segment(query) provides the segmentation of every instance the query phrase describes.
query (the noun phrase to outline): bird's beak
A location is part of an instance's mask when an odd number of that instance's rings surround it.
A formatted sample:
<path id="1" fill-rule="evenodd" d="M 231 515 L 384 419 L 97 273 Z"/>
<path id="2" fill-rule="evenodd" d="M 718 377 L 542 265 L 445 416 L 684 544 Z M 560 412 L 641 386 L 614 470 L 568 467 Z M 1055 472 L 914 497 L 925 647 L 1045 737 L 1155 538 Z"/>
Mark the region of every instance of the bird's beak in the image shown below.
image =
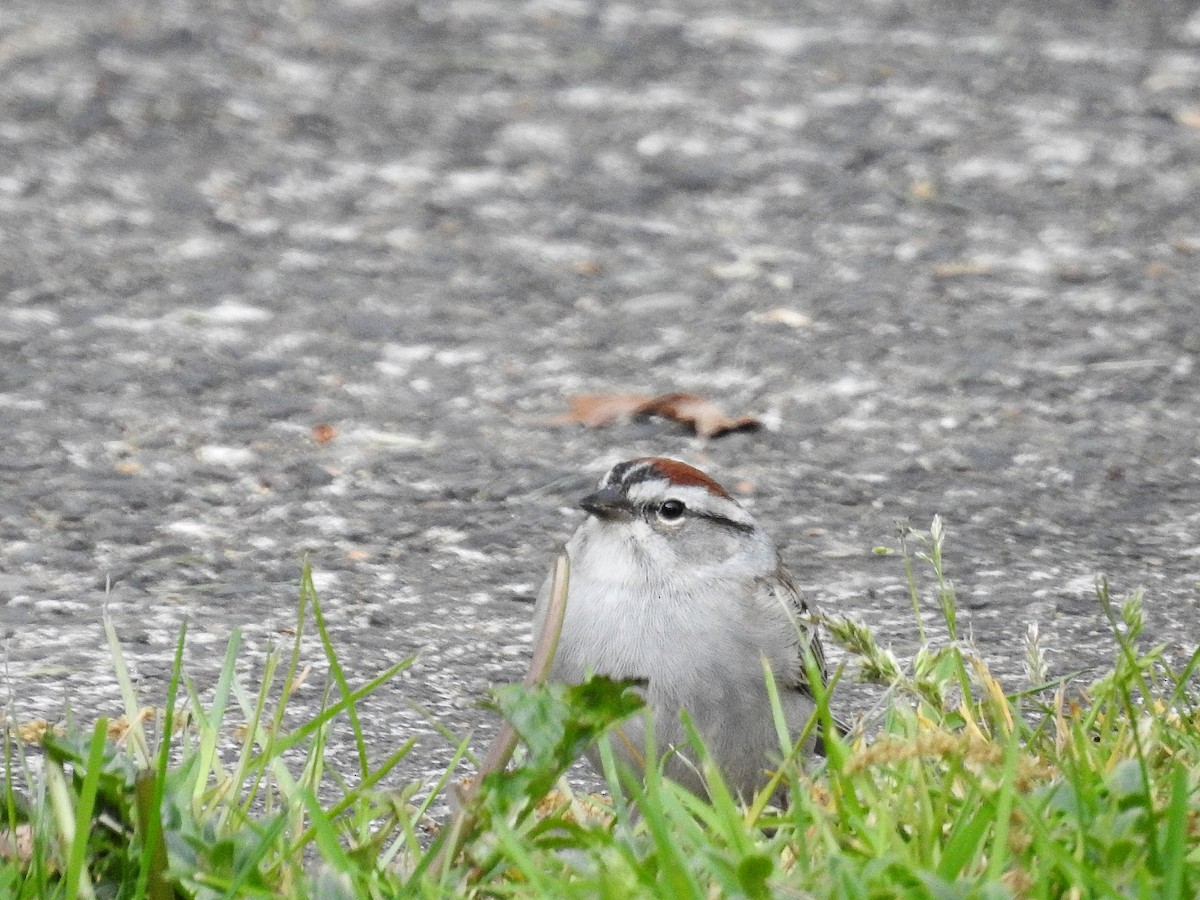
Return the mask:
<path id="1" fill-rule="evenodd" d="M 624 494 L 614 487 L 606 487 L 584 497 L 579 504 L 582 509 L 602 520 L 614 520 L 624 518 L 629 518 L 632 514 L 632 506 Z"/>

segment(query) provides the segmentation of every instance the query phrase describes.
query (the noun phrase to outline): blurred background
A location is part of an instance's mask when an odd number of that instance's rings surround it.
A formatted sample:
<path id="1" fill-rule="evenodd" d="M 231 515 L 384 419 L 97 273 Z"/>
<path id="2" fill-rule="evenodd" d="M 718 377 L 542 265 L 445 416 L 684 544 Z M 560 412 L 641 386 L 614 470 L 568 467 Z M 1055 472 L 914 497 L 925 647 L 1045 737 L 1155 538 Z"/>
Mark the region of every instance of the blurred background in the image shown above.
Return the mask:
<path id="1" fill-rule="evenodd" d="M 579 515 L 572 505 L 613 461 L 646 453 L 683 457 L 731 487 L 776 537 L 798 581 L 823 610 L 866 618 L 901 654 L 917 636 L 900 562 L 871 550 L 896 544 L 896 523 L 943 517 L 962 620 L 999 671 L 1019 677 L 1027 625 L 1037 621 L 1054 675 L 1085 669 L 1106 654 L 1093 579 L 1108 575 L 1116 595 L 1146 585 L 1151 637 L 1181 656 L 1195 648 L 1200 557 L 1200 374 L 1200 16 L 1195 3 L 1116 0 L 964 4 L 895 0 L 616 3 L 597 0 L 489 0 L 236 3 L 6 0 L 0 15 L 0 602 L 6 697 L 19 720 L 120 712 L 100 620 L 108 608 L 149 704 L 158 704 L 181 621 L 189 621 L 188 672 L 207 690 L 233 627 L 244 629 L 248 680 L 271 642 L 290 640 L 302 561 L 308 558 L 352 681 L 415 653 L 419 662 L 364 714 L 381 754 L 414 733 L 428 734 L 407 775 L 437 773 L 452 750 L 416 708 L 483 744 L 492 720 L 475 706 L 490 684 L 519 679 L 528 658 L 530 598 Z M 660 418 L 592 428 L 561 422 L 570 395 L 693 392 L 766 427 L 707 440 Z M 299 702 L 319 704 L 322 680 L 314 675 Z"/>

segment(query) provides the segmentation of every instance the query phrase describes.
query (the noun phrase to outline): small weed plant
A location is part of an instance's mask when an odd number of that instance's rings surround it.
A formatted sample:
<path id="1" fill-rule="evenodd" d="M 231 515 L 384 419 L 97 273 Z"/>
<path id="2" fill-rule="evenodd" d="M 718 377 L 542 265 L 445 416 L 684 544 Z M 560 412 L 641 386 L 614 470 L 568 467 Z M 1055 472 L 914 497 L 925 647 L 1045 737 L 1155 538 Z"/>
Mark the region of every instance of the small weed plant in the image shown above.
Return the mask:
<path id="1" fill-rule="evenodd" d="M 1116 649 L 1110 670 L 1088 683 L 1050 679 L 1036 627 L 1031 625 L 1024 650 L 1027 685 L 1007 690 L 958 627 L 953 586 L 943 573 L 944 529 L 937 518 L 927 533 L 903 527 L 895 554 L 903 561 L 922 645 L 903 663 L 860 622 L 823 619 L 826 634 L 848 651 L 848 671 L 886 688 L 868 719 L 842 739 L 834 731 L 829 689 L 819 692 L 817 722 L 827 736 L 825 760 L 804 760 L 782 728 L 778 770 L 759 795 L 743 805 L 730 796 L 697 737 L 692 748 L 710 789 L 703 799 L 662 778 L 655 765 L 638 774 L 619 769 L 607 737 L 613 725 L 638 712 L 640 701 L 628 684 L 597 678 L 577 686 L 528 683 L 496 689 L 490 701 L 520 740 L 513 765 L 488 766 L 478 784 L 464 791 L 451 777 L 469 751 L 465 739 L 438 784 L 395 787 L 395 768 L 414 748 L 412 741 L 373 759 L 362 726 L 362 702 L 410 664 L 400 661 L 363 685 L 351 685 L 343 672 L 308 571 L 303 575 L 295 641 L 270 653 L 253 686 L 236 673 L 241 638 L 234 632 L 215 688 L 203 698 L 184 669 L 186 633 L 180 635 L 166 701 L 152 710 L 136 698 L 112 625 L 106 626 L 126 709 L 120 720 L 51 730 L 6 719 L 0 804 L 0 898 L 115 898 L 668 897 L 975 898 L 1194 897 L 1200 893 L 1200 717 L 1196 676 L 1200 650 L 1178 672 L 1168 668 L 1160 648 L 1142 649 L 1142 596 L 1114 601 L 1099 582 L 1097 613 L 1108 617 Z M 323 646 L 328 685 L 320 715 L 297 726 L 285 712 L 303 678 L 301 635 L 314 626 Z M 586 746 L 598 740 L 609 796 L 574 795 L 562 776 Z M 349 723 L 358 777 L 346 780 L 327 765 L 328 739 L 334 721 Z M 925 634 L 920 612 L 933 601 L 947 636 L 935 642 Z M 429 814 L 444 799 L 461 811 L 440 825 Z M 769 804 L 782 784 L 789 801 L 781 808 Z"/>

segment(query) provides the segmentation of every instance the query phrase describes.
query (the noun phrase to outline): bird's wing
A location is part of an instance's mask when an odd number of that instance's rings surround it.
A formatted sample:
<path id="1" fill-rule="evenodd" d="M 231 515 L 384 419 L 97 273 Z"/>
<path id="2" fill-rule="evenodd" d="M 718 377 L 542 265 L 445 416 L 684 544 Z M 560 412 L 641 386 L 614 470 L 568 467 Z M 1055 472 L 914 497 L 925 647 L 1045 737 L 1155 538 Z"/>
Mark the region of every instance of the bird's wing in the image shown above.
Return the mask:
<path id="1" fill-rule="evenodd" d="M 823 686 L 828 678 L 828 666 L 815 622 L 811 620 L 812 610 L 782 562 L 779 567 L 774 590 L 782 592 L 784 596 L 775 599 L 788 604 L 795 617 L 799 629 L 798 656 L 792 688 L 810 697 L 814 695 L 803 656 L 805 640 L 816 663 Z M 834 731 L 841 737 L 850 734 L 851 728 L 841 716 L 831 713 Z M 824 737 L 818 732 L 815 752 L 821 756 L 825 755 Z"/>
<path id="2" fill-rule="evenodd" d="M 794 615 L 799 629 L 799 644 L 800 655 L 797 661 L 797 687 L 807 693 L 812 694 L 808 681 L 808 676 L 803 657 L 805 640 L 815 660 L 823 682 L 828 676 L 827 664 L 823 648 L 815 623 L 810 620 L 811 611 L 809 605 L 785 567 L 780 563 L 775 583 L 784 596 L 775 598 L 785 604 Z"/>

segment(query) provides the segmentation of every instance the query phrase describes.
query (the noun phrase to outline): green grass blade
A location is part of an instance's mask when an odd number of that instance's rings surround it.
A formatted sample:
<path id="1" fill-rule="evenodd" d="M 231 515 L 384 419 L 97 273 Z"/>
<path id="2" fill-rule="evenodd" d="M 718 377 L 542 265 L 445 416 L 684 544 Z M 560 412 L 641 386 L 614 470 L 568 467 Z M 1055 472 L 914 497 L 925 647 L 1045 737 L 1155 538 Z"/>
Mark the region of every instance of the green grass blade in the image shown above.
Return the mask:
<path id="1" fill-rule="evenodd" d="M 270 821 L 266 829 L 258 835 L 258 840 L 252 852 L 247 853 L 241 865 L 225 889 L 225 897 L 238 898 L 244 896 L 243 887 L 250 878 L 258 873 L 261 863 L 272 850 L 278 849 L 277 843 L 287 826 L 287 819 L 283 816 L 275 816 Z"/>
<path id="2" fill-rule="evenodd" d="M 1189 814 L 1189 780 L 1187 768 L 1182 765 L 1174 768 L 1171 789 L 1171 794 L 1165 817 L 1165 827 L 1160 854 L 1164 879 L 1161 897 L 1185 897 L 1185 858 L 1188 850 L 1189 838 L 1188 818 Z"/>
<path id="3" fill-rule="evenodd" d="M 8 831 L 14 834 L 18 823 L 17 810 L 16 776 L 14 771 L 13 758 L 22 752 L 14 734 L 7 726 L 8 716 L 5 716 L 3 731 L 4 777 L 4 813 Z"/>
<path id="4" fill-rule="evenodd" d="M 927 641 L 920 609 L 920 600 L 916 577 L 912 564 L 912 556 L 908 546 L 908 537 L 915 532 L 906 522 L 899 524 L 899 532 L 901 551 L 905 572 L 905 579 L 908 589 L 914 617 L 917 626 L 920 643 L 924 645 Z"/>
<path id="5" fill-rule="evenodd" d="M 1020 743 L 1016 735 L 1009 735 L 1005 749 L 1004 768 L 1001 781 L 995 795 L 995 813 L 992 846 L 988 861 L 987 876 L 990 880 L 999 880 L 1010 859 L 1009 837 L 1013 807 L 1016 793 L 1016 772 Z"/>
<path id="6" fill-rule="evenodd" d="M 665 785 L 655 766 L 649 765 L 647 771 L 645 790 L 632 786 L 632 793 L 648 830 L 660 875 L 658 886 L 661 891 L 660 896 L 674 898 L 678 900 L 697 900 L 707 895 L 693 876 L 690 865 L 676 833 L 675 823 L 669 821 L 664 811 L 663 799 L 669 789 Z"/>
<path id="7" fill-rule="evenodd" d="M 298 607 L 291 652 L 289 656 L 286 677 L 275 723 L 275 730 L 277 730 L 282 720 L 283 713 L 294 689 L 296 674 L 302 654 L 302 644 L 309 602 L 316 594 L 312 579 L 312 570 L 310 562 L 306 558 L 302 567 L 301 584 L 298 601 Z"/>
<path id="8" fill-rule="evenodd" d="M 86 832 L 81 836 L 76 829 L 75 803 L 73 803 L 69 785 L 61 763 L 57 759 L 46 758 L 44 773 L 53 817 L 57 827 L 60 846 L 69 853 L 78 841 L 87 842 Z M 88 898 L 93 897 L 90 881 L 77 878 L 74 883 L 65 886 L 69 900 L 73 900 L 78 895 Z"/>
<path id="9" fill-rule="evenodd" d="M 753 851 L 752 843 L 748 835 L 744 820 L 737 803 L 707 749 L 691 718 L 685 712 L 682 717 L 685 732 L 699 765 L 709 794 L 707 803 L 703 804 L 713 836 L 720 836 L 726 839 L 738 855 L 745 855 Z M 768 665 L 767 670 L 768 677 L 773 684 Z"/>
<path id="10" fill-rule="evenodd" d="M 308 739 L 315 730 L 334 718 L 351 705 L 366 697 L 393 678 L 397 674 L 412 664 L 413 658 L 409 658 L 393 665 L 358 689 L 349 691 L 340 700 L 324 709 L 318 716 L 281 738 L 272 741 L 267 749 L 255 755 L 248 764 L 250 769 L 260 768 L 266 759 L 274 758 Z"/>
<path id="11" fill-rule="evenodd" d="M 528 842 L 520 835 L 516 834 L 503 823 L 497 823 L 491 835 L 498 841 L 500 849 L 504 852 L 511 864 L 516 868 L 519 879 L 529 884 L 533 889 L 532 895 L 538 897 L 555 897 L 558 882 L 544 873 L 545 863 L 536 859 L 529 851 Z"/>
<path id="12" fill-rule="evenodd" d="M 146 897 L 150 900 L 170 900 L 175 895 L 167 876 L 168 860 L 162 830 L 162 805 L 167 780 L 173 734 L 175 704 L 182 675 L 182 661 L 188 627 L 185 621 L 180 629 L 164 711 L 156 768 L 152 779 L 140 778 L 137 783 L 138 821 L 142 841 L 138 881 L 134 896 Z"/>
<path id="13" fill-rule="evenodd" d="M 366 779 L 369 775 L 369 764 L 364 734 L 361 726 L 353 693 L 350 688 L 329 634 L 322 608 L 311 577 L 311 571 L 306 571 L 302 585 L 302 592 L 309 596 L 315 621 L 325 652 L 330 672 L 345 703 L 344 707 L 353 732 L 358 757 L 360 777 Z"/>
<path id="14" fill-rule="evenodd" d="M 315 843 L 323 860 L 327 865 L 340 872 L 349 872 L 358 868 L 342 846 L 331 820 L 321 807 L 315 795 L 307 789 L 303 789 L 298 792 L 298 796 L 310 816 L 315 837 Z"/>
<path id="15" fill-rule="evenodd" d="M 983 845 L 983 840 L 994 820 L 996 806 L 974 793 L 974 803 L 969 797 L 963 804 L 964 813 L 951 828 L 935 872 L 940 878 L 950 881 L 965 873 L 972 862 L 978 857 Z"/>
<path id="16" fill-rule="evenodd" d="M 418 742 L 418 738 L 412 737 L 388 757 L 384 764 L 369 774 L 368 778 L 359 784 L 353 792 L 349 792 L 340 800 L 328 809 L 326 814 L 331 820 L 335 820 L 360 799 L 361 795 L 375 787 L 400 761 L 404 759 Z M 295 843 L 300 846 L 305 845 L 315 837 L 315 827 L 310 824 Z M 315 783 L 309 787 L 315 791 Z M 448 771 L 454 770 L 452 765 Z"/>
<path id="17" fill-rule="evenodd" d="M 151 760 L 148 741 L 139 715 L 139 705 L 117 635 L 114 625 L 106 610 L 103 615 L 103 625 L 109 647 L 112 664 L 122 698 L 126 718 L 129 724 L 128 744 L 133 747 L 138 763 L 144 767 L 149 767 Z"/>
<path id="18" fill-rule="evenodd" d="M 465 757 L 468 738 L 460 743 L 451 761 L 424 801 L 416 810 L 410 821 L 404 823 L 403 839 L 417 861 L 409 877 L 409 882 L 413 884 L 419 883 L 429 869 L 439 863 L 439 858 L 444 848 L 448 848 L 453 840 L 452 830 L 456 827 L 457 817 L 453 817 L 449 827 L 443 828 L 425 853 L 420 853 L 419 841 L 411 826 L 411 822 L 419 822 L 428 812 L 437 798 L 442 796 L 460 761 Z M 390 851 L 384 854 L 384 865 L 389 864 L 394 851 Z M 440 875 L 445 882 L 444 870 Z M 449 869 L 449 863 L 444 868 Z"/>
<path id="19" fill-rule="evenodd" d="M 67 900 L 75 900 L 84 881 L 88 882 L 90 895 L 90 879 L 86 866 L 86 857 L 102 764 L 107 741 L 107 719 L 102 717 L 95 722 L 82 784 L 76 802 L 74 837 L 69 852 L 65 879 L 66 895 Z"/>
<path id="20" fill-rule="evenodd" d="M 1191 655 L 1181 672 L 1172 676 L 1174 687 L 1170 696 L 1166 701 L 1167 707 L 1173 707 L 1186 703 L 1190 709 L 1196 709 L 1189 700 L 1187 692 L 1188 682 L 1200 666 L 1200 646 Z"/>
<path id="21" fill-rule="evenodd" d="M 329 718 L 323 712 L 318 718 L 300 728 L 305 735 L 282 748 L 279 740 L 275 739 L 269 729 L 259 722 L 253 730 L 248 729 L 246 741 L 252 746 L 256 743 L 266 749 L 252 755 L 244 766 L 251 783 L 242 800 L 241 818 L 249 818 L 259 799 L 258 795 L 264 781 L 269 781 L 268 775 L 275 777 L 276 787 L 289 799 L 295 792 L 295 782 L 281 758 L 286 749 L 301 743 L 327 722 Z M 250 717 L 264 701 L 261 690 L 256 701 L 250 699 L 240 681 L 235 680 L 232 686 L 234 695 L 243 711 Z M 272 796 L 269 792 L 263 804 L 268 812 L 273 811 Z"/>
<path id="22" fill-rule="evenodd" d="M 238 681 L 233 681 L 233 689 L 249 722 L 233 782 L 243 784 L 248 777 L 252 780 L 244 795 L 244 803 L 239 813 L 244 817 L 248 815 L 257 801 L 262 783 L 269 770 L 278 773 L 280 768 L 273 763 L 282 751 L 276 747 L 277 736 L 282 732 L 284 719 L 289 701 L 296 687 L 296 676 L 302 653 L 302 644 L 307 608 L 310 600 L 315 594 L 310 563 L 306 559 L 303 565 L 295 629 L 285 678 L 269 727 L 264 731 L 261 726 L 280 659 L 280 652 L 275 647 L 267 654 L 255 704 L 248 703 L 243 689 Z M 260 754 L 255 754 L 254 749 L 256 742 L 265 749 Z M 282 784 L 289 782 L 285 772 Z"/>
<path id="23" fill-rule="evenodd" d="M 216 746 L 222 724 L 225 718 L 229 696 L 241 640 L 241 630 L 235 627 L 230 635 L 224 660 L 220 671 L 212 705 L 203 717 L 205 721 L 201 730 L 199 751 L 202 776 L 197 779 L 193 794 L 193 805 L 198 804 L 207 787 L 207 774 L 211 772 L 215 775 L 219 773 L 220 768 L 216 758 Z M 197 717 L 201 716 L 200 706 L 196 705 L 194 711 Z"/>

